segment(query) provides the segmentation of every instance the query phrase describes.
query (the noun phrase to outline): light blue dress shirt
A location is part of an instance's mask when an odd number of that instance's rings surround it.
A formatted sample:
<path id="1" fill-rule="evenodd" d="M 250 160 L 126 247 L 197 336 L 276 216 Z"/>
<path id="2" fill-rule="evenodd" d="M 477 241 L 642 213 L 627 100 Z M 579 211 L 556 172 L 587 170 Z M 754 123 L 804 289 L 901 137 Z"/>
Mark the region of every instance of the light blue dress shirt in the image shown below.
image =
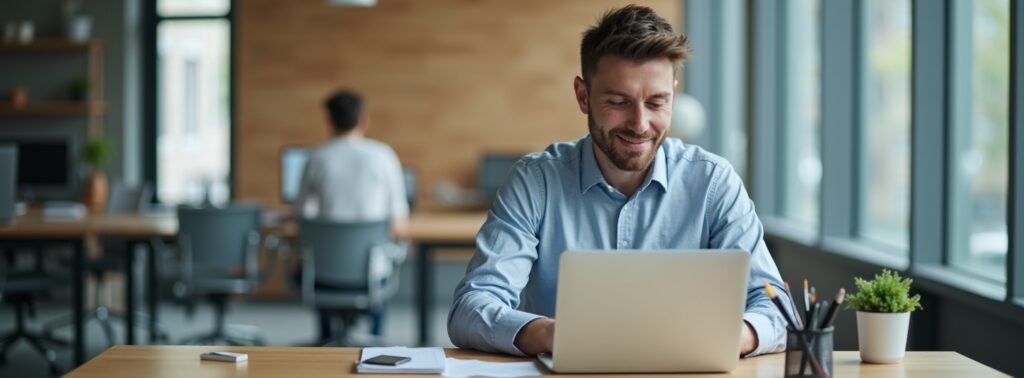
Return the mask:
<path id="1" fill-rule="evenodd" d="M 667 138 L 657 153 L 648 177 L 634 195 L 628 198 L 605 182 L 596 161 L 590 135 L 578 140 L 550 145 L 545 151 L 528 155 L 516 163 L 491 206 L 486 220 L 476 238 L 477 249 L 468 267 L 466 276 L 457 287 L 448 319 L 448 334 L 455 345 L 484 351 L 523 355 L 514 345 L 515 336 L 524 325 L 541 316 L 554 317 L 559 255 L 566 250 L 593 249 L 741 249 L 751 252 L 750 271 L 744 320 L 751 324 L 759 339 L 759 345 L 749 356 L 784 350 L 786 335 L 785 320 L 762 290 L 766 281 L 784 293 L 779 272 L 763 241 L 763 227 L 738 175 L 726 160 L 693 145 L 686 145 L 677 139 Z"/>

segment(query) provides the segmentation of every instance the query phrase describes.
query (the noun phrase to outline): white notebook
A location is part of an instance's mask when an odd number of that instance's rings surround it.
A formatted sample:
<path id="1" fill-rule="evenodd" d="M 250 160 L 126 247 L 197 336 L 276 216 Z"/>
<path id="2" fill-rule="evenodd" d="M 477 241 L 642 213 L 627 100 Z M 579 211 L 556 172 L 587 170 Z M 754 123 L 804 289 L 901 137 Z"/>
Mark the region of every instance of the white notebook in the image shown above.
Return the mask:
<path id="1" fill-rule="evenodd" d="M 444 372 L 446 357 L 443 349 L 438 347 L 430 348 L 386 347 L 375 347 L 371 348 L 363 348 L 361 354 L 360 361 L 357 365 L 357 373 L 402 373 L 419 374 L 440 373 Z M 410 361 L 397 366 L 392 366 L 365 364 L 361 362 L 380 355 L 387 355 L 407 357 L 411 358 Z"/>

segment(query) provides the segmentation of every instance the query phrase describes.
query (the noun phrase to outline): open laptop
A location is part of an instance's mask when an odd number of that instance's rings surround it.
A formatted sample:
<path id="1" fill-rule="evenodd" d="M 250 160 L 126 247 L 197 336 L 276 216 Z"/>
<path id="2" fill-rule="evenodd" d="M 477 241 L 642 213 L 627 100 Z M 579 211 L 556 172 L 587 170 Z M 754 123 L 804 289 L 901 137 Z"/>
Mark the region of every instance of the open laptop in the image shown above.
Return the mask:
<path id="1" fill-rule="evenodd" d="M 551 370 L 560 373 L 728 372 L 738 366 L 740 335 L 746 296 L 750 253 L 740 250 L 703 250 L 651 251 L 620 250 L 616 251 L 567 251 L 560 256 L 556 309 L 556 323 L 552 356 L 541 356 L 540 360 Z"/>
<path id="2" fill-rule="evenodd" d="M 305 166 L 311 152 L 311 148 L 300 146 L 289 146 L 281 149 L 280 158 L 280 193 L 282 202 L 288 203 L 292 203 L 297 199 Z"/>

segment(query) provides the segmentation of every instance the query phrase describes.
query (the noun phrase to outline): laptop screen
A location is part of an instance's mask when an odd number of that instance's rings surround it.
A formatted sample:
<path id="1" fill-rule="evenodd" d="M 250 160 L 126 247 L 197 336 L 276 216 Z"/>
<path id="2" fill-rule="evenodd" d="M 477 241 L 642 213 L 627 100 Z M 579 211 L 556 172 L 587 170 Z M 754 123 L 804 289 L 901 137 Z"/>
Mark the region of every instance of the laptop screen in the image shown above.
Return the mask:
<path id="1" fill-rule="evenodd" d="M 311 149 L 303 147 L 285 147 L 281 153 L 281 169 L 280 173 L 281 181 L 280 186 L 282 202 L 290 203 L 294 202 L 299 192 L 300 185 L 304 169 Z"/>

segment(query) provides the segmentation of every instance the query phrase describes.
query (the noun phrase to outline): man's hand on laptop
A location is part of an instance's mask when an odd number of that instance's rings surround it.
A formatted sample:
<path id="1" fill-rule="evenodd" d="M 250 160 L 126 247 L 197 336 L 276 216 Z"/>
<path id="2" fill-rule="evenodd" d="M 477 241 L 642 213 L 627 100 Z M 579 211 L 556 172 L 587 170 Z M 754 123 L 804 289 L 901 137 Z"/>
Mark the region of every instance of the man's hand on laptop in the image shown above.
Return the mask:
<path id="1" fill-rule="evenodd" d="M 527 323 L 519 332 L 516 336 L 514 343 L 517 348 L 526 355 L 536 355 L 542 353 L 551 353 L 553 349 L 553 340 L 555 320 L 550 318 L 538 318 Z"/>
<path id="2" fill-rule="evenodd" d="M 746 355 L 752 352 L 757 348 L 759 341 L 757 335 L 750 324 L 745 321 L 744 320 L 741 335 L 741 357 Z"/>

